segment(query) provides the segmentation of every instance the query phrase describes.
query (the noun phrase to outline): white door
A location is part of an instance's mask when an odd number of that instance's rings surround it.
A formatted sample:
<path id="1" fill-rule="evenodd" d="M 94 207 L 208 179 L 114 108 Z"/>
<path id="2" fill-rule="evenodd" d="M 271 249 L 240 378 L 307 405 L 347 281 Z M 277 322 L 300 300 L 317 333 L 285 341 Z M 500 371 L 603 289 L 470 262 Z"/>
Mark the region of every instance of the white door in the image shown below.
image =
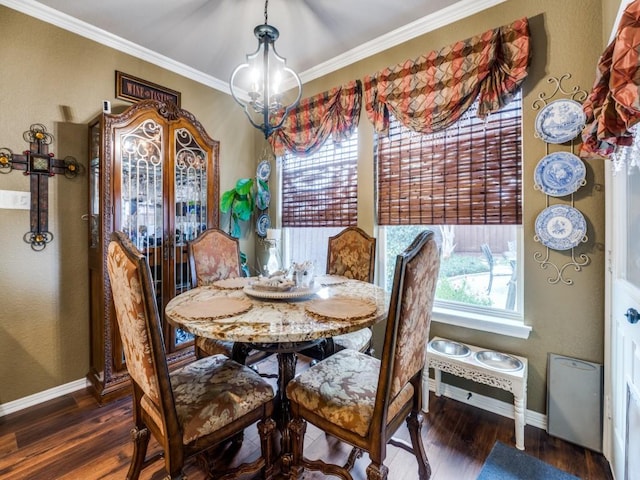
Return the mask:
<path id="1" fill-rule="evenodd" d="M 609 263 L 608 282 L 609 292 L 606 347 L 605 355 L 608 365 L 605 389 L 604 450 L 608 457 L 616 480 L 640 480 L 640 323 L 638 317 L 640 310 L 640 168 L 633 166 L 629 175 L 626 170 L 608 175 L 607 197 L 608 251 Z M 610 161 L 605 168 L 610 171 Z"/>

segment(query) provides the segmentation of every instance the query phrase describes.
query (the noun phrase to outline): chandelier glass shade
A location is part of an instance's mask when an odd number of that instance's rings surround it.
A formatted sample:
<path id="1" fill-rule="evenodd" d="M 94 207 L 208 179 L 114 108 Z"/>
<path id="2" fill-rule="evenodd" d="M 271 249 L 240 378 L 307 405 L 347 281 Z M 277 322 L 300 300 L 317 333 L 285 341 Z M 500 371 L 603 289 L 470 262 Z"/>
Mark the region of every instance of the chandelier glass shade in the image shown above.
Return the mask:
<path id="1" fill-rule="evenodd" d="M 278 55 L 275 49 L 275 42 L 279 36 L 279 31 L 267 23 L 267 1 L 265 5 L 265 23 L 255 27 L 254 33 L 258 40 L 258 48 L 254 53 L 246 55 L 246 62 L 236 67 L 230 77 L 230 90 L 233 97 L 243 108 L 252 125 L 262 131 L 267 139 L 276 130 L 281 127 L 287 115 L 299 102 L 302 91 L 302 87 L 300 79 L 294 71 L 286 65 L 286 59 Z"/>

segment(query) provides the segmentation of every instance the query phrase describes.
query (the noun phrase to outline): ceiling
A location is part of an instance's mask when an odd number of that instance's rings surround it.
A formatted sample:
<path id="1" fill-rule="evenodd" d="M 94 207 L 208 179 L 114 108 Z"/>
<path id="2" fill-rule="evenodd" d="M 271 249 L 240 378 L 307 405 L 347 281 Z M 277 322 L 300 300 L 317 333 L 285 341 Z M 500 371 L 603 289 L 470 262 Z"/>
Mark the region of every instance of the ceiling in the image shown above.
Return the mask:
<path id="1" fill-rule="evenodd" d="M 252 28 L 264 22 L 264 0 L 0 0 L 1 4 L 148 61 L 227 93 L 229 77 L 235 66 L 245 61 L 245 55 L 256 50 L 257 42 Z M 268 6 L 268 23 L 279 29 L 280 37 L 275 44 L 277 52 L 287 59 L 287 65 L 299 74 L 304 83 L 385 49 L 507 0 L 271 0 Z"/>

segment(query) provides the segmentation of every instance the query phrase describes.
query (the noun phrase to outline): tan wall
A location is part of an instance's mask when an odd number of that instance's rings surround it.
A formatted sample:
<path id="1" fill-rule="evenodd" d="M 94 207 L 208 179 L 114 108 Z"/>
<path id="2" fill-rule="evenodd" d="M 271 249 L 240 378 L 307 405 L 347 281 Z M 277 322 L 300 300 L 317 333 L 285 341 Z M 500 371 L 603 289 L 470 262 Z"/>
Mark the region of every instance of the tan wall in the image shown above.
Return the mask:
<path id="1" fill-rule="evenodd" d="M 145 62 L 7 8 L 0 5 L 0 29 L 3 33 L 0 58 L 3 73 L 0 82 L 0 145 L 19 153 L 29 147 L 21 137 L 32 123 L 42 123 L 56 138 L 49 150 L 59 156 L 72 155 L 87 167 L 87 123 L 100 112 L 102 99 L 111 101 L 114 110 L 131 104 L 115 99 L 115 69 L 182 92 L 182 108 L 191 112 L 200 120 L 211 137 L 220 141 L 221 190 L 229 189 L 238 177 L 253 176 L 255 169 L 254 144 L 256 136 L 241 110 L 229 96 Z M 0 404 L 83 378 L 89 370 L 87 282 L 87 224 L 80 217 L 87 212 L 87 173 L 73 180 L 58 176 L 49 179 L 49 226 L 55 238 L 42 252 L 33 252 L 21 238 L 29 229 L 29 210 L 0 210 Z M 0 176 L 0 190 L 29 191 L 29 179 L 19 171 Z M 242 249 L 253 255 L 253 234 L 242 239 Z"/>
<path id="2" fill-rule="evenodd" d="M 604 254 L 604 175 L 602 162 L 588 162 L 587 167 L 588 184 L 575 194 L 575 205 L 587 218 L 589 242 L 575 251 L 589 255 L 592 262 L 580 272 L 566 270 L 566 276 L 574 281 L 574 285 L 552 284 L 547 280 L 554 274 L 550 269 L 544 270 L 533 260 L 534 253 L 544 251 L 540 244 L 533 240 L 535 218 L 546 206 L 545 196 L 533 188 L 533 174 L 536 164 L 546 153 L 545 144 L 533 136 L 536 111 L 531 106 L 540 93 L 553 94 L 546 78 L 572 74 L 566 88 L 578 87 L 589 91 L 593 83 L 596 62 L 603 49 L 602 37 L 601 4 L 600 0 L 540 0 L 533 2 L 526 0 L 511 0 L 474 16 L 410 41 L 305 85 L 305 97 L 393 65 L 525 16 L 529 18 L 532 38 L 532 58 L 530 72 L 524 86 L 524 123 L 523 127 L 524 175 L 524 321 L 533 328 L 530 338 L 525 340 L 433 323 L 432 334 L 527 356 L 530 362 L 528 408 L 545 413 L 547 353 L 551 352 L 598 362 L 603 362 Z M 374 227 L 373 182 L 373 151 L 371 125 L 364 115 L 360 123 L 359 225 L 371 233 Z M 510 401 L 509 396 L 448 377 L 450 381 L 470 389 Z M 552 251 L 551 260 L 561 266 L 570 259 L 567 254 Z"/>
<path id="3" fill-rule="evenodd" d="M 304 97 L 326 89 L 525 16 L 529 17 L 533 41 L 531 70 L 524 86 L 524 319 L 534 330 L 527 341 L 434 323 L 431 333 L 526 356 L 530 359 L 528 408 L 545 413 L 547 352 L 553 352 L 598 362 L 603 362 L 604 195 L 602 163 L 588 162 L 588 184 L 575 195 L 576 206 L 587 217 L 589 242 L 577 251 L 589 255 L 591 263 L 580 272 L 568 271 L 574 285 L 552 284 L 548 281 L 553 272 L 541 269 L 532 256 L 543 249 L 533 240 L 535 216 L 546 206 L 544 195 L 533 189 L 533 171 L 538 161 L 546 154 L 545 145 L 533 136 L 535 115 L 532 104 L 540 93 L 551 93 L 547 78 L 572 73 L 568 86 L 589 90 L 593 82 L 596 62 L 604 46 L 601 6 L 600 0 L 510 0 L 478 15 L 413 40 L 305 85 Z M 213 138 L 221 141 L 221 190 L 230 188 L 237 177 L 252 176 L 261 137 L 247 125 L 243 115 L 230 98 L 181 77 L 0 6 L 0 25 L 4 41 L 0 50 L 2 111 L 0 118 L 0 145 L 19 151 L 25 148 L 21 134 L 31 123 L 42 122 L 58 137 L 51 151 L 61 155 L 73 155 L 86 162 L 86 122 L 98 113 L 102 98 L 114 103 L 114 70 L 121 70 L 183 92 L 183 107 L 197 115 Z M 86 195 L 85 177 L 74 181 L 59 177 L 51 178 L 50 225 L 57 238 L 43 252 L 34 253 L 20 240 L 28 227 L 27 211 L 0 210 L 1 229 L 0 288 L 5 293 L 0 316 L 0 402 L 5 402 L 83 377 L 88 369 L 85 224 L 80 220 Z M 370 233 L 374 229 L 372 128 L 364 114 L 360 125 L 359 224 Z M 20 173 L 0 176 L 0 189 L 28 190 L 28 181 Z M 552 252 L 552 260 L 562 266 L 568 259 L 566 254 Z M 485 391 L 470 383 L 469 388 Z M 61 138 L 69 130 L 68 141 Z"/>
<path id="4" fill-rule="evenodd" d="M 633 0 L 610 0 L 602 0 L 602 20 L 603 50 L 608 45 L 619 8 L 624 3 L 625 6 Z"/>

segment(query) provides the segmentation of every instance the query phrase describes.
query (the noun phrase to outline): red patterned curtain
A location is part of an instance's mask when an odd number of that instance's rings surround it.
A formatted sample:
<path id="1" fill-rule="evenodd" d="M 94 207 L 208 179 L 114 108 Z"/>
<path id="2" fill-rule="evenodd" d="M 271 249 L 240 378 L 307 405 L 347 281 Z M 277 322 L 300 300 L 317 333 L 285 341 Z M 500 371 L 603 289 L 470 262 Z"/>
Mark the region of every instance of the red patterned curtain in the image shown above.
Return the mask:
<path id="1" fill-rule="evenodd" d="M 366 111 L 376 131 L 386 135 L 388 131 L 390 112 L 405 126 L 417 132 L 430 133 L 444 129 L 456 122 L 479 95 L 478 116 L 483 117 L 509 103 L 526 76 L 529 59 L 530 39 L 527 19 L 523 18 L 511 24 L 494 29 L 442 49 L 385 69 L 364 78 L 364 91 Z"/>
<path id="2" fill-rule="evenodd" d="M 339 143 L 344 139 L 348 138 L 357 126 L 359 122 L 362 96 L 362 86 L 360 80 L 355 80 L 344 85 L 305 99 L 301 100 L 299 105 L 290 112 L 282 127 L 274 132 L 269 139 L 276 156 L 281 156 L 287 151 L 297 154 L 311 154 L 318 150 L 328 138 L 332 137 L 334 142 Z"/>
<path id="3" fill-rule="evenodd" d="M 613 153 L 618 145 L 625 146 L 631 145 L 634 136 L 628 130 L 640 121 L 640 94 L 639 90 L 640 58 L 638 51 L 640 44 L 640 0 L 634 0 L 625 10 L 619 24 L 615 39 L 605 50 L 599 60 L 595 83 L 591 92 L 582 106 L 587 118 L 586 125 L 582 133 L 583 143 L 580 153 L 580 157 L 587 158 L 602 157 L 607 158 Z"/>

